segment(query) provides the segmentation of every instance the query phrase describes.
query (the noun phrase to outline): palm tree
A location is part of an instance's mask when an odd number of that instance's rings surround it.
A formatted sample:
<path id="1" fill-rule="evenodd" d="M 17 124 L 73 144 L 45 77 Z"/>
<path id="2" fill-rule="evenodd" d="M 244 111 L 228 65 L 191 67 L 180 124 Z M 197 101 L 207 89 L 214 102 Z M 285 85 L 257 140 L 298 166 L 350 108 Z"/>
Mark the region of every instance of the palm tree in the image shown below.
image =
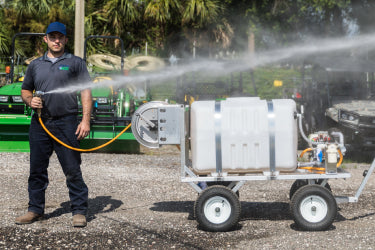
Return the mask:
<path id="1" fill-rule="evenodd" d="M 45 32 L 47 26 L 50 22 L 57 21 L 63 22 L 69 27 L 74 27 L 74 19 L 70 18 L 74 15 L 74 0 L 15 0 L 7 2 L 4 8 L 6 9 L 6 21 L 8 25 L 12 27 L 9 38 L 9 42 L 13 34 L 20 32 L 28 32 L 41 33 Z M 29 54 L 25 52 L 25 48 L 29 48 L 30 52 L 34 53 L 35 46 L 30 46 L 26 40 L 17 40 L 16 54 L 20 55 Z M 43 44 L 41 41 L 37 41 L 36 46 L 36 50 L 39 54 L 43 49 Z"/>
<path id="2" fill-rule="evenodd" d="M 133 23 L 138 21 L 140 17 L 138 6 L 139 4 L 137 0 L 108 0 L 104 6 L 105 13 L 106 13 L 105 17 L 108 22 L 105 29 L 109 31 L 113 34 L 111 35 L 121 36 L 122 33 L 126 31 L 126 28 L 129 23 Z"/>
<path id="3" fill-rule="evenodd" d="M 190 40 L 190 44 L 194 43 L 197 47 L 208 48 L 208 52 L 211 57 L 212 51 L 215 47 L 224 48 L 228 48 L 234 35 L 233 29 L 228 21 L 225 17 L 225 9 L 223 4 L 216 0 L 186 0 L 184 3 L 184 10 L 182 14 L 182 24 L 185 32 L 185 36 Z"/>
<path id="4" fill-rule="evenodd" d="M 186 0 L 184 3 L 184 10 L 182 14 L 182 20 L 183 24 L 191 23 L 195 28 L 201 28 L 209 23 L 213 23 L 217 21 L 222 8 L 220 2 L 216 0 Z"/>
<path id="5" fill-rule="evenodd" d="M 16 20 L 15 26 L 20 30 L 25 31 L 30 29 L 30 26 L 28 21 L 33 20 L 38 23 L 39 22 L 48 14 L 50 10 L 50 6 L 47 2 L 46 0 L 42 1 L 34 0 L 13 0 L 15 1 L 11 1 L 9 5 L 12 9 L 15 14 L 16 18 L 15 22 Z"/>
<path id="6" fill-rule="evenodd" d="M 10 34 L 10 26 L 6 23 L 5 19 L 6 21 L 5 15 L 6 17 L 5 8 L 2 6 L 0 6 L 0 54 L 2 58 L 4 54 L 5 55 L 9 55 L 10 49 L 9 50 L 10 44 L 10 38 L 9 40 Z"/>
<path id="7" fill-rule="evenodd" d="M 180 2 L 181 1 L 175 0 L 152 0 L 150 1 L 149 1 L 145 9 L 145 17 L 148 18 L 152 19 L 158 23 L 162 24 L 166 24 L 172 18 L 172 14 L 174 13 L 178 13 L 181 7 Z"/>
<path id="8" fill-rule="evenodd" d="M 156 46 L 159 48 L 162 48 L 164 44 L 164 40 L 166 36 L 166 29 L 167 25 L 173 23 L 173 20 L 180 20 L 181 5 L 179 0 L 150 0 L 146 6 L 144 14 L 145 18 L 146 19 L 156 23 L 158 26 L 158 31 L 154 37 Z"/>
<path id="9" fill-rule="evenodd" d="M 223 47 L 228 47 L 233 36 L 233 30 L 226 19 L 222 17 L 224 9 L 222 4 L 217 0 L 186 0 L 182 1 L 174 0 L 149 0 L 146 5 L 144 16 L 148 20 L 155 22 L 159 27 L 155 30 L 159 31 L 154 36 L 156 44 L 159 49 L 164 47 L 165 40 L 167 36 L 170 40 L 173 36 L 178 38 L 181 28 L 184 32 L 184 36 L 192 43 L 197 41 L 197 45 L 211 47 L 215 44 L 219 44 Z"/>

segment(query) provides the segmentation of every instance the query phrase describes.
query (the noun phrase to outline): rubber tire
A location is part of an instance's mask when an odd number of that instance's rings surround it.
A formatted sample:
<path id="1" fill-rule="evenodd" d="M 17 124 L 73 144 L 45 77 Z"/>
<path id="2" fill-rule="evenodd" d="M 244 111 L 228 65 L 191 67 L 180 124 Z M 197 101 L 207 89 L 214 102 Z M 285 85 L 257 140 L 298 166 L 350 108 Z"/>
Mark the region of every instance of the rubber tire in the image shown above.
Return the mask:
<path id="1" fill-rule="evenodd" d="M 290 189 L 289 195 L 289 199 L 291 200 L 296 191 L 302 187 L 308 184 L 308 181 L 306 180 L 296 180 L 292 185 Z M 326 183 L 326 185 L 324 187 L 331 191 L 331 187 L 330 187 L 329 183 Z M 316 184 L 321 184 L 323 180 L 320 179 Z"/>
<path id="2" fill-rule="evenodd" d="M 207 186 L 210 187 L 216 185 L 228 187 L 231 183 L 230 181 L 217 181 L 213 182 L 207 182 Z M 239 189 L 236 193 L 236 194 L 239 199 Z"/>
<path id="3" fill-rule="evenodd" d="M 291 211 L 295 222 L 298 227 L 303 230 L 308 231 L 320 231 L 325 230 L 331 226 L 337 214 L 337 204 L 335 199 L 331 192 L 326 188 L 316 184 L 312 185 L 307 185 L 300 188 L 293 196 L 291 202 Z M 320 198 L 325 204 L 327 211 L 323 219 L 319 221 L 315 222 L 308 221 L 301 212 L 301 208 L 302 202 L 311 196 L 315 196 Z"/>
<path id="4" fill-rule="evenodd" d="M 194 205 L 194 214 L 197 221 L 201 229 L 206 231 L 217 232 L 225 232 L 230 230 L 234 228 L 238 223 L 240 217 L 241 209 L 240 202 L 236 194 L 230 189 L 221 185 L 216 185 L 207 188 L 201 192 L 196 201 Z M 220 197 L 224 200 L 229 203 L 231 209 L 229 217 L 225 221 L 221 223 L 215 223 L 210 221 L 205 213 L 205 207 L 207 202 L 214 197 Z"/>

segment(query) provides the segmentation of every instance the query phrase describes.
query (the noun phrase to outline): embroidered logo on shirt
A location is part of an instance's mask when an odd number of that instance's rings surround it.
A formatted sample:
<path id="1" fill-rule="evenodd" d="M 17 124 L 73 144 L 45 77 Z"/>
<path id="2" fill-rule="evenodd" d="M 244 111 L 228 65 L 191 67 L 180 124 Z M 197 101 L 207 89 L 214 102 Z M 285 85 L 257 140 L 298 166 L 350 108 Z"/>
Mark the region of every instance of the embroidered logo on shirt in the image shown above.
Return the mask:
<path id="1" fill-rule="evenodd" d="M 60 70 L 68 71 L 69 69 L 69 65 L 60 65 L 59 67 L 59 71 Z"/>

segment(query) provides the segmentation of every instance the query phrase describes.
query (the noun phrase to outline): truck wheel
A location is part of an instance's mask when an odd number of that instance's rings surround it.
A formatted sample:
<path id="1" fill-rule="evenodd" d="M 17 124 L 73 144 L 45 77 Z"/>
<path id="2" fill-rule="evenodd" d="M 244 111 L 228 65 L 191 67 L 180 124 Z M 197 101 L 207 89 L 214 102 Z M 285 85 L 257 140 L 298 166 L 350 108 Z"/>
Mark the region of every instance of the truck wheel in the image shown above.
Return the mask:
<path id="1" fill-rule="evenodd" d="M 211 186 L 204 190 L 199 196 L 195 203 L 194 208 L 195 217 L 200 226 L 203 230 L 215 232 L 222 232 L 227 231 L 233 228 L 238 223 L 241 209 L 239 200 L 235 193 L 232 192 L 229 188 L 222 186 Z"/>
<path id="2" fill-rule="evenodd" d="M 304 186 L 308 184 L 308 181 L 306 180 L 296 180 L 292 185 L 290 189 L 289 198 L 290 199 L 292 199 L 293 196 L 297 190 Z M 331 191 L 331 188 L 329 184 L 327 182 L 326 185 L 324 187 Z M 320 179 L 315 183 L 319 185 L 321 184 L 323 180 L 321 179 Z"/>
<path id="3" fill-rule="evenodd" d="M 291 203 L 291 210 L 294 220 L 298 227 L 304 230 L 309 231 L 319 231 L 324 230 L 331 226 L 336 216 L 337 212 L 337 204 L 335 199 L 331 192 L 326 188 L 315 184 L 313 185 L 306 185 L 302 187 L 293 195 Z"/>

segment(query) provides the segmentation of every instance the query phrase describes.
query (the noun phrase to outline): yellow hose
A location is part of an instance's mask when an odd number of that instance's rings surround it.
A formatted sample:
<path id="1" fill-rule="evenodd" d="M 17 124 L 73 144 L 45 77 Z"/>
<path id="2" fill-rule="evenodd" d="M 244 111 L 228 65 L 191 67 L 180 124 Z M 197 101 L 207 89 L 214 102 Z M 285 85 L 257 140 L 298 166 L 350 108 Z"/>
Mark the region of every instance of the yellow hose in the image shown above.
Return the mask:
<path id="1" fill-rule="evenodd" d="M 312 148 L 308 148 L 304 150 L 303 150 L 300 155 L 300 158 L 302 158 L 305 153 L 309 151 L 312 151 Z"/>
<path id="2" fill-rule="evenodd" d="M 313 170 L 322 171 L 326 169 L 324 168 L 322 168 L 310 166 L 309 167 L 305 166 L 307 167 L 299 167 L 299 169 Z"/>
<path id="3" fill-rule="evenodd" d="M 338 167 L 342 164 L 343 158 L 343 157 L 342 153 L 340 149 L 338 149 L 338 152 L 340 156 L 340 159 L 336 166 Z"/>
<path id="4" fill-rule="evenodd" d="M 81 152 L 89 152 L 97 150 L 104 147 L 108 145 L 114 141 L 119 137 L 127 130 L 128 130 L 131 125 L 131 123 L 126 127 L 115 137 L 109 141 L 101 145 L 94 148 L 89 149 L 85 149 L 75 148 L 68 145 L 61 141 L 52 134 L 45 126 L 40 116 L 39 117 L 39 121 L 41 125 L 48 135 L 50 136 L 56 141 L 62 145 L 72 150 L 78 151 Z"/>
<path id="5" fill-rule="evenodd" d="M 325 170 L 325 168 L 313 167 L 299 167 L 299 169 L 305 169 L 311 171 L 320 171 L 318 172 Z M 340 156 L 340 159 L 336 166 L 337 168 L 341 165 L 343 160 L 343 156 L 341 151 L 342 150 L 338 149 L 338 152 Z M 308 148 L 304 150 L 303 150 L 300 155 L 301 159 L 305 153 L 313 150 L 311 149 L 313 148 Z"/>

